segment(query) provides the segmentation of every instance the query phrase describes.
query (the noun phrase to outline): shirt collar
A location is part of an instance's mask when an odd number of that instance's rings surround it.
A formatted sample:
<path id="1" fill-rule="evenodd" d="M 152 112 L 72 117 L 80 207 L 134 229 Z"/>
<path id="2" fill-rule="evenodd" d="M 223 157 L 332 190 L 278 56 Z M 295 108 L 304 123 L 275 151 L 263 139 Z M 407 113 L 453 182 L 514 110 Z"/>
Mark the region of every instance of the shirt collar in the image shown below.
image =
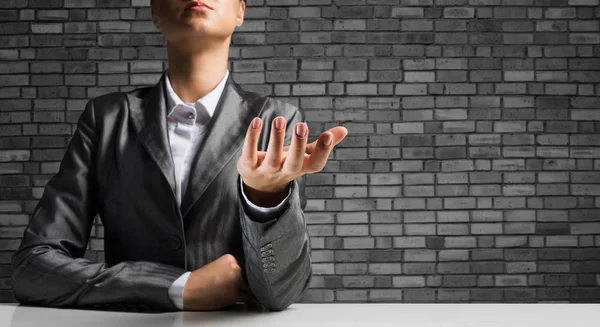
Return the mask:
<path id="1" fill-rule="evenodd" d="M 229 74 L 229 70 L 227 70 L 224 76 L 217 86 L 211 91 L 203 97 L 195 101 L 195 103 L 199 103 L 203 105 L 210 117 L 212 117 L 216 109 L 218 102 L 223 91 Z M 167 105 L 169 109 L 168 117 L 170 116 L 178 105 L 185 105 L 190 106 L 195 108 L 194 103 L 184 103 L 176 93 L 173 89 L 169 78 L 167 73 L 165 78 L 167 93 Z"/>

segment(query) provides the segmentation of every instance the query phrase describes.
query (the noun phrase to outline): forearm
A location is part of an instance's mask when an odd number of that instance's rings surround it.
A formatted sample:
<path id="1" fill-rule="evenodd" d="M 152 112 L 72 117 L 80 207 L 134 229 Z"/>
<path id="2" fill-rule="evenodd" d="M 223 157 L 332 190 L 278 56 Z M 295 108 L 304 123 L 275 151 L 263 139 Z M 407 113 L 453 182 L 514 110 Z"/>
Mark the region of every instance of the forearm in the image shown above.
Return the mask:
<path id="1" fill-rule="evenodd" d="M 244 240 L 244 249 L 246 260 L 246 273 L 249 285 L 256 298 L 266 307 L 271 310 L 282 310 L 286 308 L 292 303 L 298 300 L 308 287 L 312 273 L 309 238 L 307 233 L 304 214 L 301 206 L 300 193 L 298 189 L 299 182 L 296 180 L 292 182 L 289 204 L 281 216 L 270 221 L 264 222 L 253 221 L 241 205 L 240 214 L 242 218 L 242 229 L 245 235 Z"/>
<path id="2" fill-rule="evenodd" d="M 13 267 L 12 281 L 14 294 L 18 301 L 24 304 L 58 307 L 65 307 L 84 308 L 88 307 L 101 308 L 123 308 L 130 307 L 145 310 L 172 311 L 177 310 L 168 297 L 168 288 L 185 270 L 177 267 L 153 262 L 141 261 L 134 261 L 122 262 L 110 267 L 103 263 L 97 263 L 81 258 L 72 258 L 60 250 L 47 246 L 41 245 L 22 249 L 14 255 L 12 263 Z"/>

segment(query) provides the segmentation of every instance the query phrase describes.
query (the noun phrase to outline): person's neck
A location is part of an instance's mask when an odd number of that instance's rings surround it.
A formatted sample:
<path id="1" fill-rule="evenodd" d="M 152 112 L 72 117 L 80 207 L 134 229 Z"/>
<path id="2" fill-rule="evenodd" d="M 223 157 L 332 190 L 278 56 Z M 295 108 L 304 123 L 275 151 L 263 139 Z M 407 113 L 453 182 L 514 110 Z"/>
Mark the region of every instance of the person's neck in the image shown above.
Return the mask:
<path id="1" fill-rule="evenodd" d="M 203 97 L 215 88 L 223 78 L 227 71 L 228 65 L 229 46 L 225 44 L 215 47 L 206 47 L 201 50 L 195 50 L 181 49 L 171 44 L 167 44 L 168 60 L 168 75 L 173 89 L 183 102 L 192 103 Z"/>

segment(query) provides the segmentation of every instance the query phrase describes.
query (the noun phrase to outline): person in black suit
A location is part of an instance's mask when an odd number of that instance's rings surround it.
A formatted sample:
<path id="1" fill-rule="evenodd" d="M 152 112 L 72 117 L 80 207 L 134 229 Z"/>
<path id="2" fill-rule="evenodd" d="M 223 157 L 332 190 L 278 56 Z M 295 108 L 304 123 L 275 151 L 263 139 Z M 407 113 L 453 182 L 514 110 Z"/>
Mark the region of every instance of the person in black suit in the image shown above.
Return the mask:
<path id="1" fill-rule="evenodd" d="M 303 114 L 297 107 L 274 98 L 243 90 L 228 72 L 228 55 L 233 31 L 243 23 L 247 3 L 239 0 L 154 0 L 152 4 L 153 21 L 166 38 L 169 66 L 156 85 L 127 92 L 115 92 L 90 100 L 83 111 L 58 171 L 49 181 L 24 233 L 21 245 L 12 258 L 12 284 L 16 299 L 24 304 L 60 307 L 139 308 L 164 311 L 187 310 L 212 310 L 227 307 L 239 301 L 256 302 L 268 310 L 283 310 L 299 298 L 308 287 L 312 274 L 309 239 L 303 210 L 306 204 L 304 192 L 305 175 L 322 171 L 334 146 L 344 139 L 348 130 L 339 126 L 322 133 L 316 141 L 307 143 L 308 130 Z M 105 264 L 83 259 L 96 214 L 100 215 L 104 228 Z"/>

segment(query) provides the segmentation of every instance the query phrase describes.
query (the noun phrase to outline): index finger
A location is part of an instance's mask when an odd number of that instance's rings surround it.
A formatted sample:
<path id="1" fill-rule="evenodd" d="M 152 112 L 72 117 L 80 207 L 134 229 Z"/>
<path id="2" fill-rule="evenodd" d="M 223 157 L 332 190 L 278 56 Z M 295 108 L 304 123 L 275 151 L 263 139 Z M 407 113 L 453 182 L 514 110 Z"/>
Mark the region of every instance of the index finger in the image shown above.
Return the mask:
<path id="1" fill-rule="evenodd" d="M 255 117 L 248 128 L 243 147 L 242 154 L 241 156 L 249 163 L 256 167 L 258 159 L 257 150 L 258 142 L 262 127 L 262 121 L 259 117 Z"/>

